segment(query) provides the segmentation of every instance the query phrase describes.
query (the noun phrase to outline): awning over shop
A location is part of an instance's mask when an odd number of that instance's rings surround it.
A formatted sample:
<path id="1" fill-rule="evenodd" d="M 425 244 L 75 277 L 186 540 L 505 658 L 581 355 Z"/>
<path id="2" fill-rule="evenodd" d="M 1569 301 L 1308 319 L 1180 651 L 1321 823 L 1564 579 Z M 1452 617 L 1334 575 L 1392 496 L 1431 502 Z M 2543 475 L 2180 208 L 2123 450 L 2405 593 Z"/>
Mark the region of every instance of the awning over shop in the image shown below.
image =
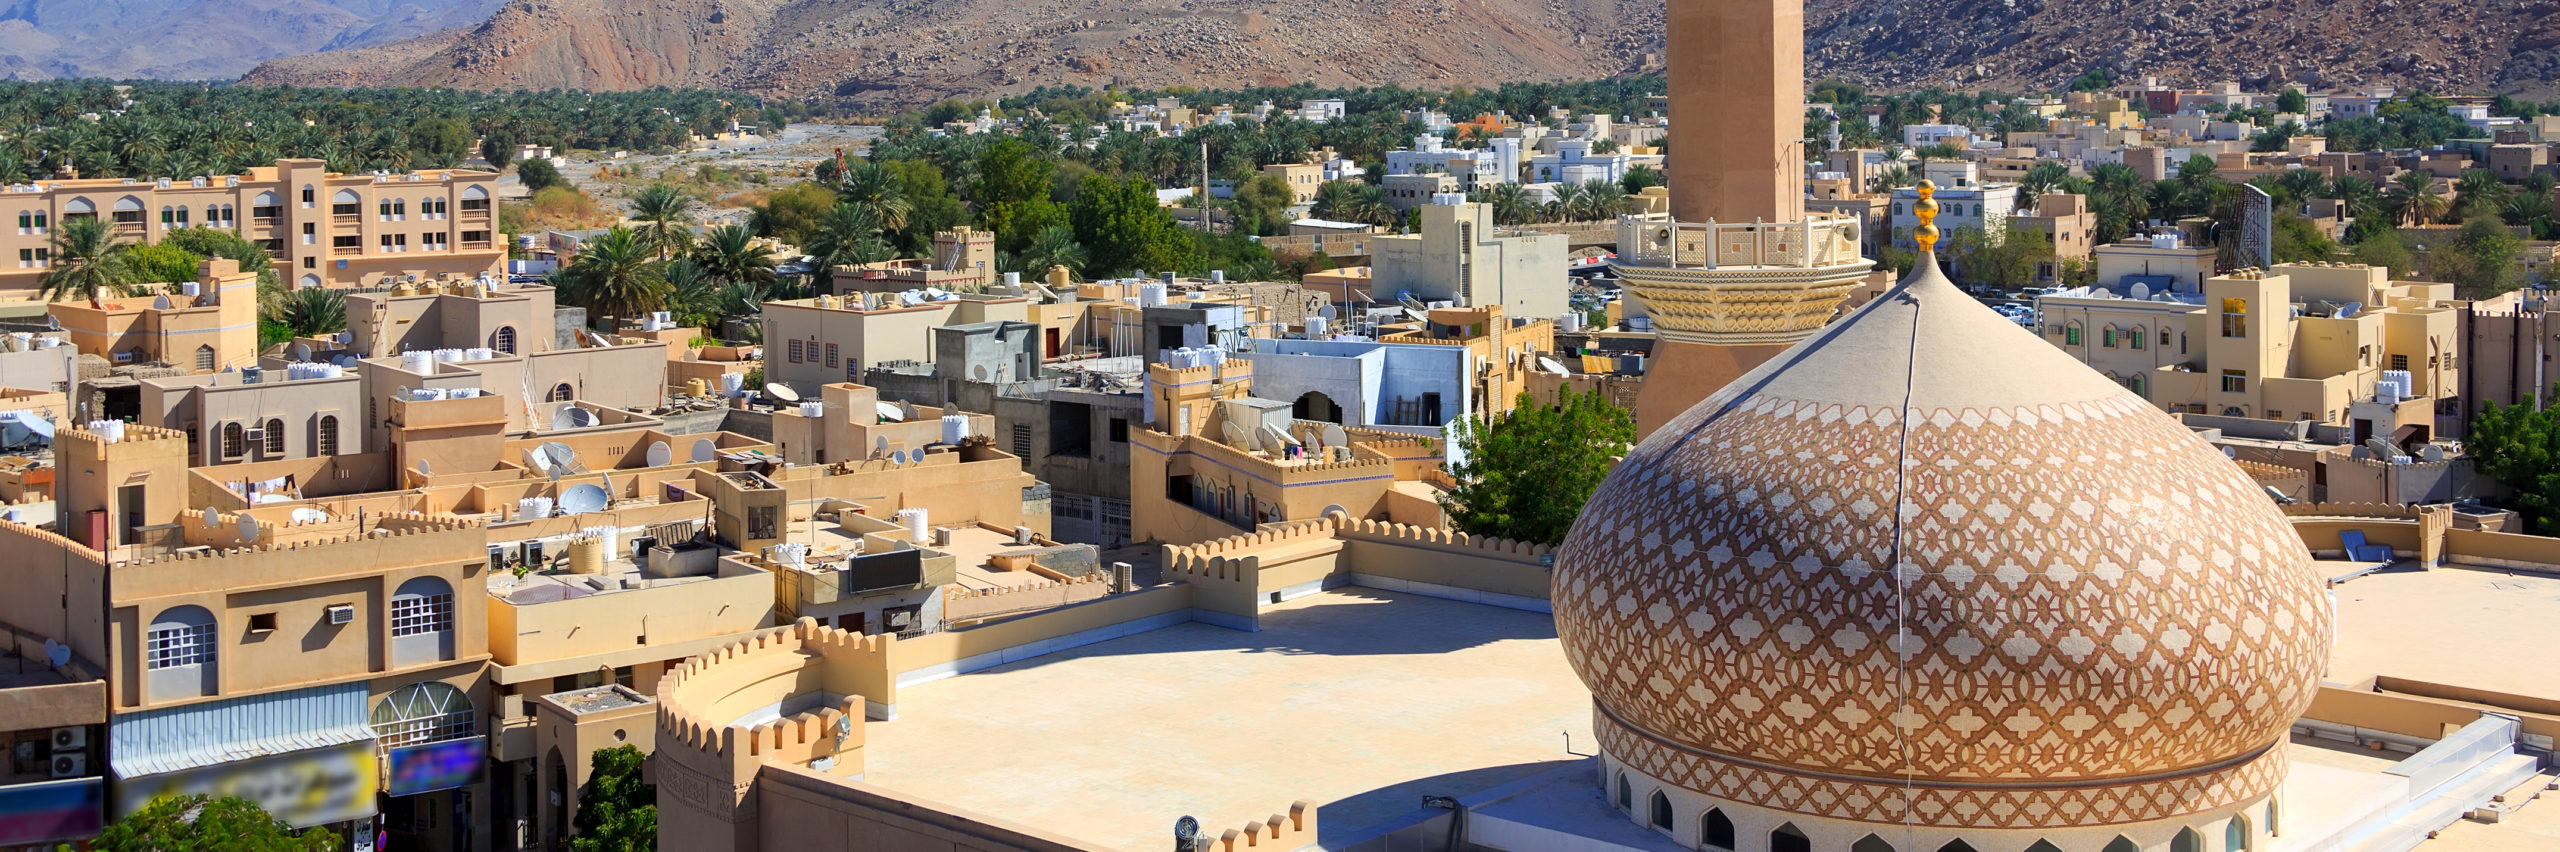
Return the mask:
<path id="1" fill-rule="evenodd" d="M 373 815 L 379 783 L 376 738 L 368 722 L 366 683 L 355 682 L 117 716 L 110 725 L 110 766 L 118 780 L 117 813 L 130 813 L 159 798 L 192 794 L 242 797 L 256 802 L 277 818 L 296 827 L 311 827 Z"/>

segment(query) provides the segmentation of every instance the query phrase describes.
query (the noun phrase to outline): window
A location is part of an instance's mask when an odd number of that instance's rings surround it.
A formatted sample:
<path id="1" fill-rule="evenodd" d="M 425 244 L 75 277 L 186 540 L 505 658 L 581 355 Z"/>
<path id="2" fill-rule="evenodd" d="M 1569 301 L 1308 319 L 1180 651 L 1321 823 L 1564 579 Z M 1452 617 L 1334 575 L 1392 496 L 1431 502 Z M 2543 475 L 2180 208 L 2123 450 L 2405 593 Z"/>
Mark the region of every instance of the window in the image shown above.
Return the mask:
<path id="1" fill-rule="evenodd" d="M 321 456 L 333 456 L 339 453 L 338 443 L 339 439 L 337 418 L 333 415 L 323 415 L 319 420 L 317 428 L 318 437 L 317 446 L 317 454 Z"/>
<path id="2" fill-rule="evenodd" d="M 516 333 L 512 326 L 503 326 L 491 336 L 490 348 L 503 354 L 516 354 Z"/>
<path id="3" fill-rule="evenodd" d="M 490 233 L 485 230 L 462 231 L 459 238 L 468 246 L 483 246 L 490 241 Z"/>
<path id="4" fill-rule="evenodd" d="M 384 697 L 371 712 L 370 724 L 385 749 L 470 738 L 476 735 L 474 709 L 467 694 L 449 684 L 437 681 L 425 681 L 400 687 Z"/>
<path id="5" fill-rule="evenodd" d="M 264 430 L 264 452 L 271 456 L 280 456 L 286 452 L 286 445 L 284 423 L 279 419 L 269 419 Z"/>
<path id="6" fill-rule="evenodd" d="M 556 385 L 549 393 L 546 401 L 555 402 L 565 402 L 574 400 L 574 390 L 570 384 L 564 382 Z"/>
<path id="7" fill-rule="evenodd" d="M 285 249 L 284 240 L 280 238 L 272 238 L 255 241 L 273 256 L 283 254 Z"/>
<path id="8" fill-rule="evenodd" d="M 2244 816 L 2236 816 L 2226 824 L 2225 835 L 2225 852 L 2245 852 L 2251 848 L 2251 835 L 2248 822 Z"/>
<path id="9" fill-rule="evenodd" d="M 1849 852 L 1895 852 L 1894 848 L 1880 837 L 1874 834 L 1868 834 L 1851 845 Z"/>
<path id="10" fill-rule="evenodd" d="M 268 632 L 277 629 L 278 623 L 278 613 L 269 612 L 249 615 L 248 628 L 251 632 Z"/>
<path id="11" fill-rule="evenodd" d="M 796 364 L 804 362 L 803 353 L 803 341 L 796 339 L 788 341 L 787 350 L 787 362 Z"/>
<path id="12" fill-rule="evenodd" d="M 2223 302 L 2221 317 L 2221 336 L 2228 338 L 2239 338 L 2247 336 L 2247 303 L 2246 299 L 2226 298 Z"/>
<path id="13" fill-rule="evenodd" d="M 112 221 L 118 225 L 139 225 L 144 223 L 145 217 L 144 207 L 138 198 L 128 196 L 115 202 L 113 206 Z"/>
<path id="14" fill-rule="evenodd" d="M 1615 800 L 1620 810 L 1632 811 L 1632 802 L 1631 787 L 1622 770 L 1616 777 L 1616 795 Z"/>
<path id="15" fill-rule="evenodd" d="M 2221 391 L 2227 393 L 2242 393 L 2246 391 L 2247 372 L 2243 370 L 2222 370 Z"/>
<path id="16" fill-rule="evenodd" d="M 200 607 L 184 606 L 165 613 L 152 626 L 147 639 L 146 669 L 160 670 L 210 664 L 215 660 L 214 625 L 209 612 Z"/>
<path id="17" fill-rule="evenodd" d="M 351 190 L 341 190 L 333 195 L 331 211 L 334 216 L 355 216 L 361 214 L 361 204 L 360 197 Z"/>
<path id="18" fill-rule="evenodd" d="M 1672 830 L 1674 826 L 1673 809 L 1666 795 L 1660 790 L 1655 790 L 1649 798 L 1649 824 L 1654 828 L 1666 831 Z"/>
<path id="19" fill-rule="evenodd" d="M 244 451 L 244 429 L 239 423 L 225 423 L 221 431 L 220 445 L 221 455 L 226 458 L 233 458 L 242 455 Z"/>
<path id="20" fill-rule="evenodd" d="M 825 366 L 829 368 L 834 368 L 840 365 L 839 353 L 837 344 L 830 343 L 825 345 Z"/>
<path id="21" fill-rule="evenodd" d="M 282 206 L 278 197 L 271 191 L 261 193 L 253 199 L 252 210 L 253 223 L 269 223 L 282 216 Z"/>
<path id="22" fill-rule="evenodd" d="M 1720 809 L 1711 809 L 1701 816 L 1700 839 L 1702 845 L 1710 849 L 1725 850 L 1732 850 L 1736 842 L 1736 829 L 1730 819 L 1721 813 Z"/>
<path id="23" fill-rule="evenodd" d="M 2083 330 L 2078 324 L 2074 323 L 2065 326 L 2064 330 L 2065 344 L 2069 346 L 2078 346 L 2083 344 Z"/>
<path id="24" fill-rule="evenodd" d="M 2130 347 L 2135 350 L 2142 350 L 2146 349 L 2149 334 L 2144 328 L 2136 327 L 2129 335 Z"/>
<path id="25" fill-rule="evenodd" d="M 2138 373 L 2129 378 L 2128 387 L 2133 393 L 2147 399 L 2147 376 Z"/>
<path id="26" fill-rule="evenodd" d="M 751 539 L 772 539 L 778 536 L 776 521 L 777 507 L 769 506 L 752 506 L 747 509 L 747 537 Z"/>
<path id="27" fill-rule="evenodd" d="M 333 235 L 332 240 L 332 249 L 356 251 L 361 249 L 361 237 L 357 235 Z"/>
<path id="28" fill-rule="evenodd" d="M 302 225 L 301 230 L 302 244 L 308 245 L 313 244 L 316 240 L 316 224 L 307 222 Z"/>
<path id="29" fill-rule="evenodd" d="M 299 199 L 301 205 L 306 208 L 312 207 L 315 202 L 315 188 L 310 185 L 306 185 L 301 188 Z"/>
<path id="30" fill-rule="evenodd" d="M 394 638 L 431 633 L 452 631 L 454 624 L 454 599 L 448 587 L 440 593 L 411 593 L 422 579 L 443 588 L 442 581 L 431 578 L 420 578 L 402 586 L 402 593 L 393 597 L 390 610 L 391 634 Z"/>
<path id="31" fill-rule="evenodd" d="M 1772 852 L 1811 852 L 1810 837 L 1789 822 L 1770 832 L 1768 849 Z"/>
<path id="32" fill-rule="evenodd" d="M 2116 348 L 2117 344 L 2118 332 L 2114 327 L 2112 326 L 2102 329 L 2102 347 L 2111 349 Z"/>
<path id="33" fill-rule="evenodd" d="M 2410 358 L 2404 354 L 2395 354 L 2389 356 L 2391 370 L 2401 371 L 2405 371 L 2409 369 Z"/>
<path id="34" fill-rule="evenodd" d="M 461 205 L 463 212 L 486 212 L 489 208 L 489 193 L 485 187 L 476 185 L 464 189 Z"/>
<path id="35" fill-rule="evenodd" d="M 2184 828 L 2176 835 L 2171 845 L 2172 852 L 2204 852 L 2202 835 L 2192 828 Z"/>
<path id="36" fill-rule="evenodd" d="M 1128 443 L 1128 420 L 1124 418 L 1111 418 L 1109 422 L 1109 440 L 1116 443 Z"/>

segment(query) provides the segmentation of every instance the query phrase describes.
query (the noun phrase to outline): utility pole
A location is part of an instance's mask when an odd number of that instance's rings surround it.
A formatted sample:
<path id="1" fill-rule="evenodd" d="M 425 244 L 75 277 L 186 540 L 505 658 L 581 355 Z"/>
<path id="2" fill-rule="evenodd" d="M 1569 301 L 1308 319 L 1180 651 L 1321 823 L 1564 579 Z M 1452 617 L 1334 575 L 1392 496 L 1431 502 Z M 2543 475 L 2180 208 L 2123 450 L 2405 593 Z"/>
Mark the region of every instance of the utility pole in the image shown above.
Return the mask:
<path id="1" fill-rule="evenodd" d="M 1210 233 L 1211 226 L 1209 212 L 1208 155 L 1206 140 L 1200 141 L 1200 189 L 1198 198 L 1201 229 L 1204 234 Z"/>

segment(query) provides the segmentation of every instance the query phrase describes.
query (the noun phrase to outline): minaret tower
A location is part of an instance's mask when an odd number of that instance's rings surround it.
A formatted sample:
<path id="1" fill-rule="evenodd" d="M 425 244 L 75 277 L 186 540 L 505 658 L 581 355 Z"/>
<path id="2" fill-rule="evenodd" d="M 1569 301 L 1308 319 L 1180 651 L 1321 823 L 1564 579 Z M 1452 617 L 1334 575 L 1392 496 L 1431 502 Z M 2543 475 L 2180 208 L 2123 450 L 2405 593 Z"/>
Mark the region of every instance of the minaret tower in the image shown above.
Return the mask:
<path id="1" fill-rule="evenodd" d="M 1625 287 L 1639 299 L 1659 338 L 1636 404 L 1639 436 L 1649 433 L 1733 380 L 1824 326 L 1873 265 L 1859 254 L 1859 227 L 1853 218 L 1803 212 L 1803 0 L 1668 0 L 1669 182 L 1672 217 L 1626 217 L 1621 219 L 1617 271 Z"/>

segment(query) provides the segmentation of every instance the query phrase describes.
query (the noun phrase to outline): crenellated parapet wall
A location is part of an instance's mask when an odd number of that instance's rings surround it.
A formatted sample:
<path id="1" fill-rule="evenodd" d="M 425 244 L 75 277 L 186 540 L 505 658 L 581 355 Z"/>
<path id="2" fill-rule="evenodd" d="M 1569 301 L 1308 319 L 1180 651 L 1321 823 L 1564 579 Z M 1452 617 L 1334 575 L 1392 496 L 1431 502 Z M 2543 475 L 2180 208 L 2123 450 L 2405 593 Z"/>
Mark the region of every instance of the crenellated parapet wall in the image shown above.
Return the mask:
<path id="1" fill-rule="evenodd" d="M 1332 539 L 1342 519 L 1339 515 L 1330 515 L 1324 518 L 1268 524 L 1256 531 L 1207 541 L 1191 545 L 1169 547 L 1172 552 L 1189 559 L 1203 559 L 1231 554 L 1239 555 L 1301 541 Z"/>
<path id="2" fill-rule="evenodd" d="M 1262 820 L 1250 822 L 1238 829 L 1227 829 L 1213 841 L 1214 852 L 1236 852 L 1243 849 L 1264 848 L 1275 850 L 1294 850 L 1317 843 L 1317 805 L 1307 800 L 1294 801 L 1286 814 L 1274 814 Z"/>
<path id="3" fill-rule="evenodd" d="M 150 596 L 310 581 L 325 574 L 359 575 L 412 566 L 452 566 L 486 561 L 486 535 L 477 520 L 420 516 L 408 518 L 400 526 L 379 526 L 360 532 L 350 527 L 345 532 L 279 540 L 279 527 L 263 524 L 254 542 L 238 538 L 235 516 L 225 516 L 215 529 L 231 528 L 229 546 L 174 551 L 119 561 L 114 566 L 116 599 L 132 600 Z M 339 521 L 313 521 L 311 525 L 333 525 Z"/>
<path id="4" fill-rule="evenodd" d="M 1554 552 L 1552 547 L 1538 543 L 1491 536 L 1478 536 L 1444 528 L 1423 527 L 1380 521 L 1343 519 L 1341 535 L 1346 538 L 1404 544 L 1457 551 L 1471 550 L 1506 559 L 1534 559 Z"/>
<path id="5" fill-rule="evenodd" d="M 2418 507 L 2402 504 L 2334 502 L 2298 502 L 2281 506 L 2283 514 L 2292 517 L 2338 517 L 2392 519 L 2415 519 L 2420 516 Z"/>
<path id="6" fill-rule="evenodd" d="M 958 586 L 946 587 L 943 609 L 946 621 L 958 622 L 1028 612 L 1101 598 L 1110 594 L 1112 578 L 1106 573 L 1098 572 L 1064 579 L 993 589 L 974 589 Z"/>
<path id="7" fill-rule="evenodd" d="M 752 832 L 757 810 L 754 788 L 759 770 L 772 763 L 806 767 L 825 760 L 824 772 L 848 776 L 860 774 L 864 729 L 873 695 L 894 695 L 894 682 L 887 678 L 895 636 L 866 636 L 819 625 L 814 619 L 803 619 L 791 625 L 764 631 L 692 658 L 664 673 L 657 686 L 657 750 L 663 818 L 682 827 L 680 836 L 702 838 Z M 740 723 L 771 708 L 788 708 L 808 706 L 763 722 Z"/>

